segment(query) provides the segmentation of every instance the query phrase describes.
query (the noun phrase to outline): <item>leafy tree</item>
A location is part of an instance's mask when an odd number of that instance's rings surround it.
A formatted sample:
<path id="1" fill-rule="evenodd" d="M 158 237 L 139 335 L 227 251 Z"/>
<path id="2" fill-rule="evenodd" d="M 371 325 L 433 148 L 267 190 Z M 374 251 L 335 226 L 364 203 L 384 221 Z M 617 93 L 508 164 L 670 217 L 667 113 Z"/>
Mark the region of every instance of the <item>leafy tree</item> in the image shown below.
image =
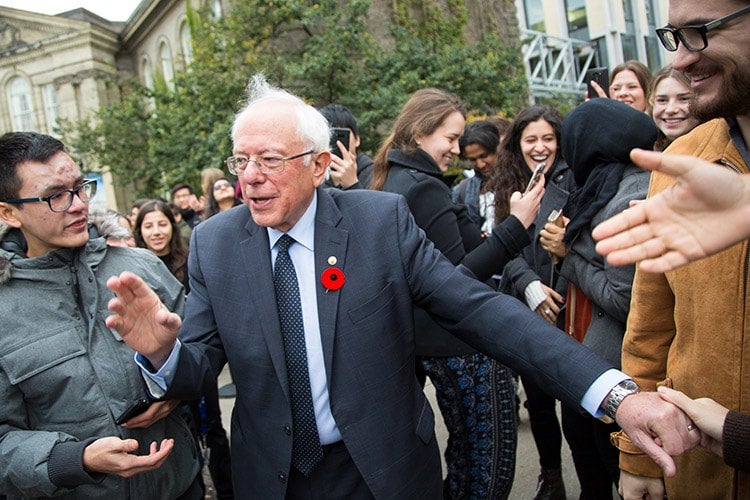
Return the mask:
<path id="1" fill-rule="evenodd" d="M 364 150 L 374 151 L 407 97 L 420 87 L 435 86 L 460 95 L 474 114 L 502 113 L 510 116 L 526 103 L 528 92 L 519 49 L 503 44 L 497 35 L 487 35 L 477 43 L 467 43 L 464 36 L 467 19 L 465 0 L 392 0 L 391 39 L 376 40 L 368 28 L 369 0 L 338 1 L 334 0 L 237 0 L 224 18 L 214 19 L 207 7 L 194 12 L 188 4 L 188 18 L 194 43 L 194 58 L 188 71 L 177 74 L 170 86 L 157 76 L 153 91 L 133 82 L 124 88 L 122 100 L 99 111 L 93 120 L 65 126 L 65 139 L 79 154 L 109 168 L 120 183 L 135 185 L 137 197 L 164 194 L 174 183 L 185 182 L 198 186 L 200 169 L 222 166 L 223 158 L 231 154 L 230 127 L 249 77 L 260 70 L 272 81 L 302 96 L 317 107 L 334 101 L 346 105 L 359 119 Z"/>

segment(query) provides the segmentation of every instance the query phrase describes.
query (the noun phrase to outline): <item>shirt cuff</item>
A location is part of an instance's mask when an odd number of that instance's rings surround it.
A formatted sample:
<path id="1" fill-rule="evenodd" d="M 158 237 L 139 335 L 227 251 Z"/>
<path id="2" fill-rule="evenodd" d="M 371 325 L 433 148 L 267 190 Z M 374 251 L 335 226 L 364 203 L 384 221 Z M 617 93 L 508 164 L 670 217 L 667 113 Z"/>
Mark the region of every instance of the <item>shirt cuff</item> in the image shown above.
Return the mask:
<path id="1" fill-rule="evenodd" d="M 632 378 L 620 371 L 615 369 L 609 369 L 597 378 L 588 389 L 581 400 L 581 405 L 588 413 L 597 418 L 601 417 L 605 414 L 601 407 L 602 403 L 612 389 L 623 381 Z"/>
<path id="2" fill-rule="evenodd" d="M 152 372 L 153 368 L 147 359 L 141 353 L 136 353 L 134 357 L 136 364 L 140 367 L 142 376 L 153 399 L 161 399 L 166 393 L 173 380 L 176 367 L 179 360 L 179 351 L 181 347 L 180 339 L 176 339 L 175 345 L 166 361 L 158 371 Z"/>
<path id="3" fill-rule="evenodd" d="M 527 303 L 531 310 L 535 310 L 547 297 L 542 287 L 541 281 L 535 280 L 528 284 L 525 290 L 525 299 Z"/>

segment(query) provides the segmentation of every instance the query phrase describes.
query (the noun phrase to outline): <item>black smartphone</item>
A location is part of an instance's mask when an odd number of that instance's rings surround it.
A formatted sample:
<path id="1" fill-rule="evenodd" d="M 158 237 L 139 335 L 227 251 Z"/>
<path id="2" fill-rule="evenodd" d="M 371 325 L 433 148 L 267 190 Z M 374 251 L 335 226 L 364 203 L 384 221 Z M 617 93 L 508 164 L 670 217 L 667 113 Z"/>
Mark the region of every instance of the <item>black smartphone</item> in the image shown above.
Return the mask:
<path id="1" fill-rule="evenodd" d="M 599 67 L 595 68 L 592 68 L 587 71 L 585 75 L 585 81 L 587 86 L 588 98 L 597 98 L 599 95 L 596 90 L 592 87 L 591 82 L 593 80 L 602 88 L 608 97 L 609 86 L 608 69 L 603 67 Z"/>
<path id="2" fill-rule="evenodd" d="M 527 194 L 538 182 L 546 167 L 546 163 L 542 162 L 535 169 L 528 184 L 524 190 L 523 195 Z"/>
<path id="3" fill-rule="evenodd" d="M 329 148 L 332 153 L 340 157 L 342 156 L 338 146 L 337 141 L 341 142 L 348 151 L 349 147 L 350 130 L 347 128 L 331 128 L 331 136 Z"/>
<path id="4" fill-rule="evenodd" d="M 116 418 L 115 423 L 120 426 L 132 418 L 133 418 L 143 413 L 151 406 L 152 402 L 149 398 L 140 398 L 132 403 L 121 415 Z"/>

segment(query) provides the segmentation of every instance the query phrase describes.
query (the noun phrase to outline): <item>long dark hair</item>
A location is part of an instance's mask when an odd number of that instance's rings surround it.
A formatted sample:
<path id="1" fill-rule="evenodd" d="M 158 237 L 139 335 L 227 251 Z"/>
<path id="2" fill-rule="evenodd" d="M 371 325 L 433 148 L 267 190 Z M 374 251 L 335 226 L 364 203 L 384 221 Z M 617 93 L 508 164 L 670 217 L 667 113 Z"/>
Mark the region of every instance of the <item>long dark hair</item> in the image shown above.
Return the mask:
<path id="1" fill-rule="evenodd" d="M 455 95 L 436 88 L 425 88 L 414 92 L 402 109 L 395 121 L 391 132 L 381 146 L 374 160 L 373 177 L 370 188 L 376 190 L 382 190 L 387 178 L 389 168 L 388 153 L 393 149 L 398 149 L 408 154 L 416 152 L 419 146 L 416 142 L 417 137 L 430 135 L 441 126 L 447 117 L 454 112 L 460 112 L 465 119 L 466 112 L 459 98 Z"/>
<path id="2" fill-rule="evenodd" d="M 146 214 L 157 211 L 162 213 L 166 216 L 170 223 L 172 228 L 172 233 L 169 245 L 169 252 L 164 256 L 160 257 L 167 266 L 172 274 L 182 283 L 186 283 L 187 271 L 187 261 L 188 251 L 184 244 L 182 236 L 173 214 L 167 202 L 160 200 L 151 200 L 143 205 L 137 215 L 134 226 L 133 235 L 137 247 L 143 248 L 147 248 L 141 232 L 141 227 Z"/>
<path id="3" fill-rule="evenodd" d="M 501 223 L 510 213 L 510 197 L 514 191 L 523 191 L 531 176 L 531 171 L 525 162 L 520 144 L 523 132 L 529 124 L 542 119 L 551 125 L 557 139 L 558 146 L 555 156 L 555 163 L 561 158 L 561 140 L 562 118 L 558 111 L 550 106 L 542 105 L 533 105 L 520 111 L 500 145 L 498 166 L 493 177 L 489 180 L 488 189 L 495 193 L 495 223 Z M 555 166 L 549 166 L 550 170 Z"/>

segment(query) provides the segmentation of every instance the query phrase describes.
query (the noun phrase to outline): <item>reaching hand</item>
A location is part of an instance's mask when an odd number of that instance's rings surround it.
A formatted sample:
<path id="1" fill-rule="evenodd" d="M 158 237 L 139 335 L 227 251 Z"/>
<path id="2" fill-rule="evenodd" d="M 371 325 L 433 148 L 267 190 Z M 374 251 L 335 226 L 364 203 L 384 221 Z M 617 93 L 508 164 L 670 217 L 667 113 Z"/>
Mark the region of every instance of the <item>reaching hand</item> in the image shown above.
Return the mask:
<path id="1" fill-rule="evenodd" d="M 542 175 L 539 180 L 529 192 L 523 195 L 519 192 L 515 192 L 511 195 L 510 202 L 510 214 L 513 215 L 527 228 L 534 222 L 540 207 L 542 197 L 544 193 L 544 176 Z"/>
<path id="2" fill-rule="evenodd" d="M 617 409 L 616 416 L 617 422 L 633 443 L 653 459 L 662 469 L 665 476 L 670 477 L 675 474 L 676 468 L 672 457 L 679 455 L 699 444 L 700 440 L 700 433 L 687 429 L 692 423 L 689 417 L 675 406 L 665 401 L 655 392 L 641 392 L 624 398 Z"/>
<path id="3" fill-rule="evenodd" d="M 124 272 L 118 276 L 110 277 L 106 286 L 118 296 L 110 300 L 107 308 L 114 314 L 106 318 L 107 327 L 115 329 L 129 346 L 147 358 L 154 368 L 159 369 L 167 359 L 174 346 L 181 323 L 180 316 L 169 311 L 160 300 L 154 291 L 149 288 L 141 278 L 130 272 Z"/>
<path id="4" fill-rule="evenodd" d="M 116 437 L 104 437 L 96 440 L 84 448 L 83 457 L 83 466 L 87 471 L 118 475 L 122 477 L 128 478 L 141 473 L 157 469 L 164 461 L 174 448 L 174 439 L 163 439 L 159 449 L 156 442 L 151 442 L 149 454 L 141 456 L 132 454 L 138 449 L 138 442 L 134 439 L 123 440 Z"/>
<path id="5" fill-rule="evenodd" d="M 683 410 L 691 419 L 702 435 L 700 444 L 719 456 L 723 456 L 722 440 L 724 423 L 729 410 L 713 400 L 708 398 L 692 399 L 681 392 L 665 387 L 661 387 L 657 390 L 662 398 Z"/>
<path id="6" fill-rule="evenodd" d="M 597 226 L 593 231 L 594 238 L 600 240 L 596 248 L 613 266 L 640 262 L 640 269 L 647 272 L 665 272 L 722 250 L 750 236 L 750 179 L 747 175 L 739 176 L 728 169 L 694 157 L 664 154 L 635 149 L 631 153 L 631 158 L 639 166 L 675 177 L 677 181 L 666 190 L 628 209 Z"/>

